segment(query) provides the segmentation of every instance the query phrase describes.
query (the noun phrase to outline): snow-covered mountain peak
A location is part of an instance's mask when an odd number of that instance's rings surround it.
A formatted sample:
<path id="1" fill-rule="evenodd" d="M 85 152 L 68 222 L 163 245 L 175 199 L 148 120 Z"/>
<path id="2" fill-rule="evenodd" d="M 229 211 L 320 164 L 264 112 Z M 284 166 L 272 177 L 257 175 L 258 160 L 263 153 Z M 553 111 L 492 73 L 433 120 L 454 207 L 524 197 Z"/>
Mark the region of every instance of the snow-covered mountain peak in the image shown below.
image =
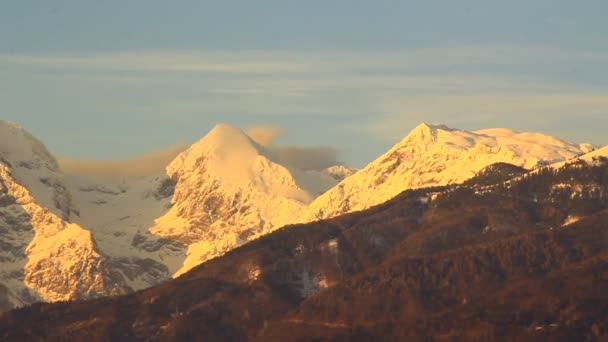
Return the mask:
<path id="1" fill-rule="evenodd" d="M 87 298 L 102 295 L 122 293 L 125 287 L 112 280 L 104 258 L 99 252 L 90 232 L 78 225 L 69 223 L 38 203 L 29 190 L 17 182 L 13 177 L 13 170 L 5 163 L 0 163 L 0 246 L 0 298 L 4 298 L 0 303 L 0 311 L 11 307 L 30 303 L 41 299 L 50 301 Z"/>
<path id="2" fill-rule="evenodd" d="M 212 128 L 203 138 L 209 145 L 213 142 L 220 144 L 227 144 L 236 145 L 244 143 L 248 143 L 252 141 L 250 137 L 241 129 L 224 123 L 219 123 Z"/>
<path id="3" fill-rule="evenodd" d="M 226 190 L 230 189 L 234 190 L 239 189 L 254 188 L 274 197 L 287 197 L 301 201 L 308 201 L 310 196 L 302 189 L 298 185 L 289 169 L 269 159 L 268 154 L 265 149 L 256 143 L 240 129 L 224 124 L 218 124 L 204 137 L 178 156 L 167 168 L 168 175 L 183 185 L 189 179 L 199 181 L 202 177 L 215 182 Z"/>
<path id="4" fill-rule="evenodd" d="M 503 128 L 494 128 L 475 131 L 474 133 L 482 137 L 481 141 L 485 144 L 497 146 L 504 146 L 510 149 L 519 157 L 528 159 L 530 162 L 523 167 L 532 168 L 545 164 L 553 163 L 568 159 L 581 154 L 589 152 L 594 146 L 587 144 L 576 144 L 570 143 L 558 138 L 541 133 L 533 132 L 520 132 Z"/>
<path id="5" fill-rule="evenodd" d="M 38 168 L 44 167 L 53 171 L 57 171 L 58 165 L 56 160 L 42 143 L 19 125 L 13 122 L 0 120 L 0 155 L 5 162 L 9 162 L 13 168 L 19 167 Z"/>
<path id="6" fill-rule="evenodd" d="M 408 133 L 408 136 L 413 135 L 415 135 L 421 132 L 435 132 L 438 130 L 453 131 L 451 130 L 455 130 L 443 124 L 431 124 L 424 122 L 422 122 Z"/>
<path id="7" fill-rule="evenodd" d="M 239 245 L 293 221 L 316 195 L 337 183 L 336 179 L 321 172 L 309 172 L 288 167 L 275 160 L 270 152 L 256 143 L 240 129 L 223 124 L 216 126 L 204 137 L 178 156 L 167 168 L 167 173 L 176 183 L 171 209 L 164 215 L 156 220 L 150 231 L 154 234 L 189 245 L 188 256 L 179 274 L 207 259 L 217 256 Z"/>
<path id="8" fill-rule="evenodd" d="M 69 218 L 71 207 L 71 199 L 67 190 L 56 160 L 43 143 L 17 124 L 9 121 L 0 121 L 0 161 L 6 164 L 11 170 L 12 176 L 21 184 L 28 189 L 40 204 L 65 219 Z"/>
<path id="9" fill-rule="evenodd" d="M 211 130 L 198 142 L 193 145 L 191 149 L 199 153 L 203 153 L 209 151 L 216 153 L 219 158 L 231 158 L 234 153 L 244 154 L 245 153 L 256 153 L 258 149 L 254 141 L 240 129 L 226 124 L 218 124 Z"/>
<path id="10" fill-rule="evenodd" d="M 423 122 L 417 126 L 407 134 L 403 140 L 397 145 L 403 144 L 411 141 L 426 142 L 432 142 L 436 140 L 441 131 L 449 132 L 454 130 L 442 124 L 433 125 Z"/>
<path id="11" fill-rule="evenodd" d="M 177 179 L 186 171 L 191 171 L 200 173 L 205 172 L 217 172 L 232 179 L 230 181 L 242 182 L 246 179 L 239 179 L 238 174 L 242 172 L 242 168 L 251 163 L 251 160 L 261 155 L 259 146 L 252 140 L 240 129 L 224 124 L 218 124 L 211 131 L 185 151 L 180 154 L 171 162 L 167 168 L 167 174 L 171 177 Z"/>
<path id="12" fill-rule="evenodd" d="M 335 187 L 319 197 L 305 209 L 300 221 L 308 221 L 336 216 L 348 212 L 365 209 L 388 200 L 407 189 L 456 183 L 465 181 L 487 166 L 499 162 L 503 162 L 530 169 L 558 161 L 562 161 L 584 153 L 583 145 L 571 144 L 556 138 L 538 133 L 518 132 L 507 129 L 491 129 L 472 132 L 454 129 L 441 125 L 420 124 L 387 152 L 361 170 L 345 179 Z"/>
<path id="13" fill-rule="evenodd" d="M 0 122 L 0 239 L 0 245 L 7 247 L 0 251 L 0 310 L 41 299 L 56 300 L 71 298 L 85 298 L 145 288 L 182 273 L 204 261 L 224 253 L 240 245 L 294 221 L 312 199 L 334 185 L 352 170 L 340 166 L 324 170 L 302 170 L 283 164 L 272 151 L 258 144 L 240 129 L 221 123 L 172 161 L 164 171 L 144 176 L 99 177 L 87 174 L 63 174 L 56 161 L 43 144 L 16 124 Z M 70 293 L 78 280 L 88 288 Z"/>

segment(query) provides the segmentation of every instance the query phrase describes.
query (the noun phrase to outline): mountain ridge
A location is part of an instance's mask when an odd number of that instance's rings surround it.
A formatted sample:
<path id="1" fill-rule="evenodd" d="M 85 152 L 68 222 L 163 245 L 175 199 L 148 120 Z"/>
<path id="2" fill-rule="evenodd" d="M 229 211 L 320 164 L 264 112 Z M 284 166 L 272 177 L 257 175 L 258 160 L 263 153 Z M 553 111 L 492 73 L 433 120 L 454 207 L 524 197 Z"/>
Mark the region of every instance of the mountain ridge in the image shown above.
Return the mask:
<path id="1" fill-rule="evenodd" d="M 226 125 L 217 125 L 202 139 L 177 157 L 167 168 L 167 173 L 176 183 L 171 209 L 163 216 L 157 219 L 149 231 L 159 236 L 179 241 L 189 245 L 188 254 L 183 267 L 175 274 L 180 274 L 201 262 L 222 254 L 228 250 L 289 223 L 293 212 L 300 212 L 311 199 L 311 194 L 301 187 L 288 168 L 271 160 L 268 152 L 239 129 Z"/>
<path id="2" fill-rule="evenodd" d="M 502 178 L 488 187 L 483 179 L 472 179 L 471 183 L 405 191 L 389 201 L 365 210 L 330 219 L 285 227 L 196 267 L 178 278 L 156 287 L 122 297 L 111 297 L 85 302 L 38 304 L 0 316 L 0 338 L 13 339 L 42 336 L 57 341 L 67 335 L 77 338 L 147 340 L 152 339 L 263 340 L 429 340 L 448 337 L 462 339 L 571 340 L 600 340 L 608 335 L 606 296 L 608 268 L 607 232 L 605 228 L 608 220 L 608 163 L 570 163 L 558 169 L 546 167 L 506 181 Z M 491 166 L 487 170 L 521 170 L 516 166 L 508 167 Z M 566 224 L 572 215 L 582 217 L 576 223 Z M 484 172 L 477 177 L 486 178 L 488 174 Z"/>
<path id="3" fill-rule="evenodd" d="M 11 297 L 11 306 L 27 304 L 37 300 L 64 300 L 135 291 L 165 282 L 186 272 L 193 267 L 291 223 L 322 218 L 316 215 L 302 219 L 310 203 L 338 190 L 343 191 L 342 197 L 350 200 L 351 196 L 340 186 L 362 172 L 339 166 L 318 170 L 299 170 L 278 161 L 269 150 L 258 144 L 240 129 L 221 123 L 172 161 L 165 172 L 143 177 L 128 177 L 110 180 L 63 174 L 56 166 L 56 161 L 43 144 L 16 124 L 0 124 L 0 136 L 8 142 L 0 145 L 0 156 L 4 162 L 4 173 L 0 180 L 19 185 L 23 190 L 6 194 L 7 213 L 0 213 L 0 242 L 22 256 L 16 258 L 10 253 L 0 259 L 7 270 L 0 281 Z M 513 150 L 501 148 L 495 138 L 494 145 L 471 140 L 492 141 L 492 136 L 453 129 L 443 125 L 420 124 L 376 162 L 388 168 L 377 168 L 371 179 L 364 179 L 362 195 L 371 199 L 359 208 L 354 197 L 348 207 L 338 208 L 337 215 L 379 204 L 411 186 L 398 171 L 403 154 L 400 150 L 404 145 L 418 153 L 432 149 L 434 145 L 443 144 L 436 152 L 451 151 L 452 162 L 472 147 L 481 146 L 475 153 L 495 152 L 498 157 L 479 164 L 513 159 Z M 99 286 L 89 286 L 91 291 L 78 292 L 71 296 L 52 295 L 36 296 L 22 289 L 44 289 L 44 278 L 53 277 L 52 269 L 59 269 L 51 263 L 40 263 L 47 274 L 41 278 L 26 275 L 24 255 L 29 244 L 31 253 L 39 251 L 35 246 L 50 246 L 43 255 L 57 257 L 53 250 L 79 245 L 81 253 L 72 254 L 61 261 L 68 265 L 71 259 L 82 259 L 82 265 L 96 265 L 91 272 L 101 274 Z M 31 197 L 41 212 L 48 209 L 57 223 L 56 234 L 70 226 L 62 235 L 66 243 L 34 243 L 38 223 L 32 224 L 32 216 L 9 199 L 14 195 L 22 202 Z M 568 157 L 584 148 L 552 138 L 547 140 L 561 148 L 545 159 L 531 160 L 530 164 Z M 301 275 L 308 280 L 305 292 L 315 291 L 333 280 Z M 382 196 L 375 195 L 374 190 L 383 184 L 389 184 L 391 189 Z M 518 133 L 503 129 L 493 135 L 511 136 Z M 430 177 L 421 186 L 443 185 Z M 464 178 L 475 175 L 477 169 L 470 169 Z M 542 143 L 532 155 L 544 152 Z M 461 180 L 447 177 L 445 184 Z M 44 200 L 38 205 L 36 193 Z M 13 174 L 21 175 L 20 179 L 13 179 Z M 530 139 L 527 132 L 521 140 Z M 33 280 L 26 285 L 26 277 Z M 529 160 L 522 158 L 520 165 Z M 333 243 L 326 248 L 333 250 Z M 388 159 L 383 165 L 381 158 Z"/>
<path id="4" fill-rule="evenodd" d="M 572 144 L 540 133 L 518 132 L 507 129 L 492 129 L 470 132 L 450 128 L 444 125 L 430 125 L 423 123 L 414 128 L 407 136 L 378 158 L 356 173 L 346 178 L 339 184 L 319 197 L 308 206 L 298 221 L 303 222 L 337 216 L 352 211 L 361 210 L 390 199 L 402 191 L 411 188 L 443 185 L 461 182 L 472 177 L 481 169 L 496 162 L 505 162 L 530 169 L 555 162 L 569 159 L 588 151 L 591 146 Z"/>

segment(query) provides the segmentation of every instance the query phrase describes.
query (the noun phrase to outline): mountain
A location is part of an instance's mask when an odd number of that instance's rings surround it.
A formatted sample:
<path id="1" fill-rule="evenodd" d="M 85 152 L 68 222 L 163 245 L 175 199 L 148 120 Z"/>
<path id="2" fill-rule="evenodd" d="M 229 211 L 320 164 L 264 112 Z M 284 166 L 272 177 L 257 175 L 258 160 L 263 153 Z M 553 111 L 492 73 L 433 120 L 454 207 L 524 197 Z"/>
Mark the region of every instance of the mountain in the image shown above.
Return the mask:
<path id="1" fill-rule="evenodd" d="M 139 290 L 164 282 L 209 259 L 280 227 L 298 215 L 315 196 L 336 184 L 350 170 L 340 166 L 318 171 L 300 170 L 283 165 L 268 151 L 254 142 L 241 129 L 219 124 L 203 138 L 177 157 L 163 172 L 143 177 L 102 178 L 62 173 L 56 160 L 42 143 L 16 124 L 0 121 L 0 181 L 3 198 L 0 216 L 0 311 L 41 300 L 48 301 L 90 298 Z"/>
<path id="2" fill-rule="evenodd" d="M 49 301 L 91 298 L 140 290 L 165 282 L 184 273 L 195 266 L 298 220 L 308 221 L 381 203 L 407 188 L 463 181 L 491 162 L 508 162 L 529 168 L 539 164 L 560 161 L 586 149 L 538 134 L 495 130 L 470 133 L 437 126 L 421 125 L 381 158 L 358 172 L 342 165 L 320 170 L 302 170 L 283 162 L 272 150 L 259 145 L 240 129 L 222 124 L 216 126 L 202 139 L 180 154 L 162 171 L 148 176 L 96 178 L 85 175 L 65 174 L 43 144 L 16 124 L 0 122 L 0 155 L 4 199 L 0 227 L 0 243 L 3 247 L 0 256 L 0 310 L 41 300 Z M 318 288 L 318 278 L 308 278 L 308 292 Z M 506 168 L 502 177 L 518 171 Z M 341 181 L 340 186 L 323 193 Z"/>
<path id="3" fill-rule="evenodd" d="M 421 124 L 387 152 L 319 197 L 309 205 L 299 219 L 300 223 L 337 216 L 349 212 L 365 209 L 388 200 L 407 189 L 460 183 L 472 177 L 483 168 L 494 163 L 504 162 L 528 169 L 569 159 L 590 151 L 593 146 L 586 144 L 571 144 L 553 137 L 538 133 L 521 133 L 506 129 L 489 129 L 471 132 L 449 128 L 445 126 L 433 126 L 426 124 Z"/>
<path id="4" fill-rule="evenodd" d="M 104 258 L 100 253 L 90 232 L 77 225 L 66 221 L 72 210 L 71 198 L 54 159 L 42 144 L 18 126 L 13 124 L 2 122 L 0 126 L 0 135 L 2 142 L 0 149 L 0 247 L 0 311 L 41 300 L 50 301 L 91 298 L 96 296 L 126 293 L 121 285 L 112 281 Z"/>
<path id="5" fill-rule="evenodd" d="M 218 341 L 273 340 L 307 341 L 312 340 L 352 341 L 397 340 L 603 340 L 608 338 L 608 182 L 608 162 L 572 162 L 557 168 L 544 167 L 530 173 L 515 165 L 490 165 L 465 184 L 407 190 L 381 205 L 327 220 L 285 227 L 200 265 L 179 277 L 159 286 L 125 296 L 102 298 L 86 302 L 39 304 L 15 310 L 0 316 L 0 340 L 32 339 L 61 340 L 65 338 L 103 340 L 210 340 Z"/>
<path id="6" fill-rule="evenodd" d="M 12 176 L 21 184 L 27 188 L 40 204 L 65 220 L 70 219 L 72 202 L 56 160 L 41 142 L 15 123 L 0 120 L 0 151 L 1 161 L 12 170 Z"/>
<path id="7" fill-rule="evenodd" d="M 76 214 L 72 216 L 71 222 L 76 223 L 90 231 L 99 250 L 108 261 L 107 266 L 114 278 L 130 291 L 139 290 L 169 280 L 176 271 L 181 267 L 186 254 L 187 246 L 177 241 L 162 238 L 149 232 L 149 228 L 154 224 L 154 220 L 169 211 L 174 183 L 163 173 L 144 177 L 131 177 L 119 179 L 94 179 L 71 175 L 65 177 L 68 189 L 73 200 Z"/>
<path id="8" fill-rule="evenodd" d="M 555 163 L 549 166 L 553 168 L 558 169 L 568 164 L 577 163 L 584 165 L 590 163 L 600 164 L 606 162 L 608 157 L 608 146 L 604 147 L 598 148 L 572 159 Z"/>
<path id="9" fill-rule="evenodd" d="M 157 219 L 150 230 L 153 234 L 188 245 L 188 255 L 177 275 L 204 261 L 220 255 L 240 245 L 272 231 L 292 221 L 319 192 L 336 183 L 335 177 L 322 172 L 314 173 L 291 169 L 277 162 L 269 151 L 255 142 L 241 130 L 227 125 L 217 125 L 202 139 L 177 157 L 167 168 L 168 176 L 176 183 L 170 211 Z M 338 173 L 345 170 L 337 169 Z"/>

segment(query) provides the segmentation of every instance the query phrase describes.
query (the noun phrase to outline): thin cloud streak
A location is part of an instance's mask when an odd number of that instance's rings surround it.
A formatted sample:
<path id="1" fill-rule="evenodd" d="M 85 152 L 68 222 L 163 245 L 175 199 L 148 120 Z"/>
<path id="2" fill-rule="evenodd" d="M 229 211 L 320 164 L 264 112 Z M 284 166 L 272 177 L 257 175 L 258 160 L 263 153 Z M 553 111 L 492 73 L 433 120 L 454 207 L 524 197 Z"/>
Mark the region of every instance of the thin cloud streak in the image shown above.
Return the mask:
<path id="1" fill-rule="evenodd" d="M 535 63 L 567 61 L 608 62 L 608 52 L 604 53 L 581 51 L 565 51 L 551 47 L 530 45 L 526 46 L 495 45 L 484 46 L 424 48 L 380 51 L 375 52 L 354 50 L 348 51 L 239 51 L 235 52 L 209 51 L 156 50 L 130 51 L 115 53 L 77 54 L 0 54 L 0 63 L 47 67 L 160 72 L 245 73 L 297 73 L 362 71 L 373 72 L 402 70 L 403 71 L 418 71 L 422 69 L 442 67 L 454 67 L 472 65 L 488 65 L 493 66 Z"/>
<path id="2" fill-rule="evenodd" d="M 84 160 L 61 157 L 57 158 L 61 170 L 68 174 L 97 178 L 108 179 L 117 179 L 148 176 L 162 173 L 166 166 L 180 153 L 189 147 L 185 144 L 178 144 L 173 146 L 151 152 L 142 156 L 132 158 L 123 160 Z"/>
<path id="3" fill-rule="evenodd" d="M 486 122 L 505 122 L 505 126 L 517 120 L 548 120 L 565 115 L 586 116 L 608 116 L 608 86 L 602 73 L 608 65 L 608 52 L 568 51 L 550 47 L 496 45 L 492 46 L 449 47 L 384 51 L 249 51 L 227 52 L 175 51 L 168 50 L 72 55 L 26 55 L 0 54 L 0 67 L 8 66 L 17 81 L 23 73 L 35 80 L 43 78 L 47 85 L 61 78 L 70 77 L 65 87 L 53 88 L 56 93 L 46 101 L 52 104 L 58 97 L 83 93 L 88 102 L 80 105 L 89 113 L 102 109 L 107 112 L 116 110 L 129 115 L 164 117 L 170 120 L 180 116 L 188 118 L 210 115 L 301 116 L 329 116 L 348 123 L 349 116 L 370 117 L 368 121 L 342 124 L 347 128 L 379 139 L 394 140 L 402 137 L 405 129 L 422 121 L 441 122 L 457 126 Z M 587 64 L 593 65 L 584 72 L 594 72 L 595 78 L 578 78 L 568 67 L 583 67 Z M 43 100 L 48 93 L 45 87 L 28 85 L 27 90 L 37 89 Z M 60 72 L 36 73 L 41 69 L 61 68 Z M 20 83 L 6 81 L 6 88 L 10 90 Z M 108 94 L 112 95 L 114 102 L 107 103 Z"/>
<path id="4" fill-rule="evenodd" d="M 129 71 L 166 72 L 235 73 L 269 73 L 302 72 L 308 70 L 305 65 L 280 61 L 271 61 L 260 59 L 247 60 L 245 61 L 227 56 L 217 56 L 200 53 L 176 52 L 164 52 L 144 51 L 142 52 L 130 52 L 110 54 L 72 55 L 22 55 L 4 54 L 0 55 L 0 63 L 46 67 L 81 69 Z"/>

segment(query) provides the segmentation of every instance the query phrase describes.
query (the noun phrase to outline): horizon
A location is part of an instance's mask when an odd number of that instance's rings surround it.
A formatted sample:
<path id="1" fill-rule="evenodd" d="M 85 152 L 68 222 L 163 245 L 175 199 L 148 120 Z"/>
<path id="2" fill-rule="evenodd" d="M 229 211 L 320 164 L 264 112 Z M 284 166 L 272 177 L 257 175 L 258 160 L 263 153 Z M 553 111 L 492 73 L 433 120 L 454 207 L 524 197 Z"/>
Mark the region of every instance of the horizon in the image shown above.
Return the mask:
<path id="1" fill-rule="evenodd" d="M 144 153 L 124 158 L 110 159 L 80 159 L 59 155 L 49 151 L 53 157 L 57 160 L 60 170 L 66 174 L 90 179 L 107 180 L 117 180 L 153 176 L 166 169 L 181 154 L 202 140 L 217 127 L 225 126 L 237 129 L 257 144 L 269 151 L 279 158 L 275 161 L 298 170 L 315 170 L 320 171 L 331 167 L 340 165 L 358 170 L 364 168 L 390 150 L 388 148 L 361 165 L 348 164 L 339 159 L 337 151 L 330 147 L 326 146 L 307 147 L 276 144 L 277 137 L 281 134 L 280 128 L 269 126 L 262 126 L 250 127 L 246 129 L 223 123 L 216 123 L 214 127 L 198 140 L 191 143 L 180 143 L 162 148 L 148 151 Z M 603 148 L 608 145 L 598 145 L 581 142 L 574 142 L 540 132 L 524 131 L 513 130 L 505 127 L 491 127 L 473 131 L 469 131 L 456 127 L 451 127 L 444 124 L 421 122 L 409 132 L 389 147 L 394 147 L 415 130 L 424 125 L 432 129 L 436 129 L 485 135 L 482 131 L 505 130 L 516 134 L 534 133 L 557 139 L 569 145 L 577 146 L 583 150 L 588 149 L 592 151 Z M 28 132 L 26 128 L 13 121 L 0 120 L 0 122 L 7 123 Z M 39 141 L 44 145 L 46 146 L 45 141 Z"/>

